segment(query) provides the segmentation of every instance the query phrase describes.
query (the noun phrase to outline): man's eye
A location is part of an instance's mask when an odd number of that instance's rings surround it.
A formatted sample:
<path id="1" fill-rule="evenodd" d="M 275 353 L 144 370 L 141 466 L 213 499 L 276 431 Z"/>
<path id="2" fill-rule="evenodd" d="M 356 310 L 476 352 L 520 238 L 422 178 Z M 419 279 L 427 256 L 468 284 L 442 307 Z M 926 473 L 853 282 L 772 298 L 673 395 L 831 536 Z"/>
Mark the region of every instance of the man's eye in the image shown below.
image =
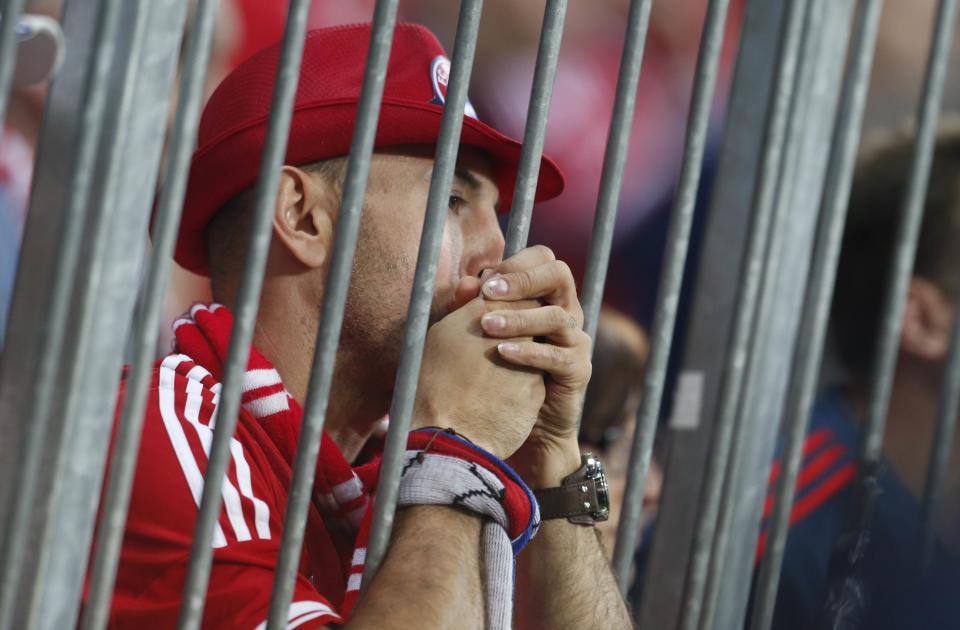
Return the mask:
<path id="1" fill-rule="evenodd" d="M 460 208 L 465 204 L 465 201 L 460 197 L 456 195 L 452 195 L 449 197 L 448 206 L 449 210 L 453 212 L 459 212 Z"/>

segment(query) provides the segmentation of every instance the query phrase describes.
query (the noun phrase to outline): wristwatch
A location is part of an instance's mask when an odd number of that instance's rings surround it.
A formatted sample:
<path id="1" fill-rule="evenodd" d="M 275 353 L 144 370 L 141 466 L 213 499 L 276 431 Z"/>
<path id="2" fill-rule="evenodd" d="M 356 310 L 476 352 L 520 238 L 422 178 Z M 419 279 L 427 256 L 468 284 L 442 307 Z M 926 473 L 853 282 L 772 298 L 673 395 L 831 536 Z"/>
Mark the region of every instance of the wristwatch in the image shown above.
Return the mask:
<path id="1" fill-rule="evenodd" d="M 572 523 L 591 526 L 597 522 L 607 520 L 609 516 L 609 495 L 607 482 L 602 464 L 599 459 L 590 453 L 584 453 L 581 457 L 581 467 L 576 471 L 562 480 L 562 484 L 557 487 L 533 490 L 539 505 L 541 520 L 566 518 Z"/>

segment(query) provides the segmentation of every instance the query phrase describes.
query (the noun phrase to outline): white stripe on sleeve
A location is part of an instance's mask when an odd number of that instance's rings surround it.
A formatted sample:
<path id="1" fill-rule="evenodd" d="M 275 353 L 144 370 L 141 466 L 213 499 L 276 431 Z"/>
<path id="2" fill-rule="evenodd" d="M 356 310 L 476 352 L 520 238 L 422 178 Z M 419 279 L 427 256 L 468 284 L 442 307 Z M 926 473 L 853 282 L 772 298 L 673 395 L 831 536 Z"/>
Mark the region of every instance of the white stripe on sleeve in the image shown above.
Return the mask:
<path id="1" fill-rule="evenodd" d="M 183 472 L 192 495 L 198 508 L 200 504 L 204 482 L 202 475 L 189 445 L 181 423 L 175 411 L 174 399 L 174 390 L 175 368 L 181 363 L 190 359 L 183 355 L 170 355 L 163 360 L 159 374 L 158 392 L 161 417 L 177 459 Z M 226 539 L 221 527 L 218 522 L 214 533 L 213 546 L 217 548 L 226 546 Z"/>
<path id="2" fill-rule="evenodd" d="M 198 414 L 202 400 L 202 384 L 199 380 L 187 379 L 187 401 L 185 406 L 184 415 L 198 433 L 205 454 L 209 457 L 213 436 L 212 429 L 199 422 Z M 225 475 L 222 487 L 223 504 L 232 528 L 238 541 L 247 541 L 252 539 L 251 535 L 244 516 L 239 494 L 229 478 Z M 236 440 L 231 437 L 231 451 L 233 451 L 232 444 Z"/>

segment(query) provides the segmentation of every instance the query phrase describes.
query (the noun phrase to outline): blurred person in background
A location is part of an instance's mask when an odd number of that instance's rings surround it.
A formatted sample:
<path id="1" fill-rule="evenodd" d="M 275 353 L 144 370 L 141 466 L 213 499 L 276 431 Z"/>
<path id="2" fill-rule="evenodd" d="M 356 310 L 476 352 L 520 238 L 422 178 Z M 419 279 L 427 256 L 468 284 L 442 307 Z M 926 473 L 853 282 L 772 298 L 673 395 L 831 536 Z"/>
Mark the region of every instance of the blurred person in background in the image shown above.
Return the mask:
<path id="1" fill-rule="evenodd" d="M 951 337 L 956 299 L 960 288 L 960 153 L 960 118 L 947 116 L 939 131 L 922 227 L 900 335 L 899 356 L 887 420 L 868 543 L 854 575 L 824 609 L 828 580 L 846 577 L 830 566 L 834 546 L 848 525 L 855 489 L 857 462 L 870 395 L 870 372 L 875 356 L 898 223 L 912 157 L 914 135 L 911 129 L 882 133 L 866 141 L 852 191 L 832 310 L 831 334 L 836 357 L 846 375 L 841 382 L 825 386 L 814 407 L 805 445 L 778 596 L 774 627 L 779 630 L 810 628 L 821 621 L 825 627 L 870 629 L 955 628 L 960 624 L 960 608 L 956 594 L 960 573 L 960 435 L 954 444 L 936 530 L 937 540 L 931 568 L 920 574 L 921 505 L 940 399 L 943 372 Z M 765 551 L 766 527 L 780 462 L 773 467 L 757 560 Z"/>
<path id="2" fill-rule="evenodd" d="M 63 34 L 58 23 L 60 8 L 60 0 L 29 0 L 16 28 L 17 46 L 13 82 L 0 139 L 0 347 L 6 330 L 6 322 L 13 290 L 21 239 L 26 216 L 32 178 L 34 157 L 50 78 L 59 68 L 64 54 Z"/>

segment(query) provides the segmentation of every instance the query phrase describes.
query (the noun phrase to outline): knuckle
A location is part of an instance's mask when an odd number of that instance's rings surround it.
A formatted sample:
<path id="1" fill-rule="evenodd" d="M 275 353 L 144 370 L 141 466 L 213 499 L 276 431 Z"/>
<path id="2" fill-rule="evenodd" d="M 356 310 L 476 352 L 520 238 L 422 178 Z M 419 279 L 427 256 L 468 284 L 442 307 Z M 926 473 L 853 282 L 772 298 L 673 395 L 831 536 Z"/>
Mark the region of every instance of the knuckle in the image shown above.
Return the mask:
<path id="1" fill-rule="evenodd" d="M 542 256 L 544 260 L 552 261 L 556 259 L 555 255 L 551 248 L 544 245 L 539 244 L 533 246 L 532 249 Z"/>
<path id="2" fill-rule="evenodd" d="M 520 291 L 525 293 L 529 291 L 533 285 L 533 277 L 529 270 L 525 270 L 516 273 L 514 276 L 515 285 Z"/>

